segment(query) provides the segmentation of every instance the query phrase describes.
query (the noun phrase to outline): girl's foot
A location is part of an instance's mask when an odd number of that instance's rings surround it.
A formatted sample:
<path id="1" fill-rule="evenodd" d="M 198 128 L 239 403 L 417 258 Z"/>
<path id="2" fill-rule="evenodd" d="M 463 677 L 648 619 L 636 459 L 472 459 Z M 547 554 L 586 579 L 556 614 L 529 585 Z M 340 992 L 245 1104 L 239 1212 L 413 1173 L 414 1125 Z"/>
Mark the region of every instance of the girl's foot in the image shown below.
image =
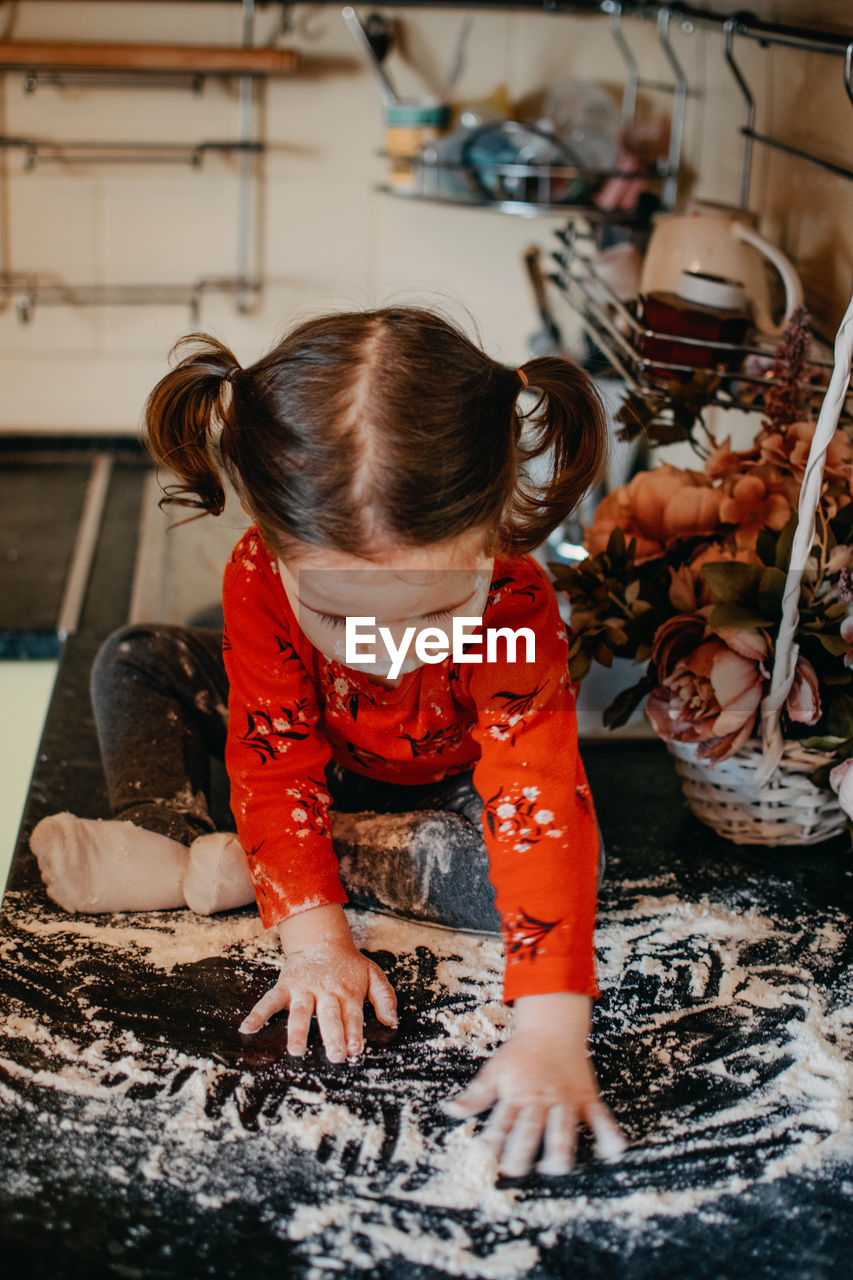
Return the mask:
<path id="1" fill-rule="evenodd" d="M 198 837 L 190 847 L 188 867 L 183 882 L 183 893 L 187 906 L 196 913 L 206 915 L 255 903 L 255 894 L 244 851 L 237 836 L 233 833 L 215 832 Z"/>
<path id="2" fill-rule="evenodd" d="M 91 913 L 125 911 L 170 910 L 185 905 L 182 883 L 189 860 L 189 850 L 178 842 L 125 821 L 82 819 L 66 812 L 44 818 L 33 831 L 29 844 L 37 859 L 48 895 L 66 911 Z"/>

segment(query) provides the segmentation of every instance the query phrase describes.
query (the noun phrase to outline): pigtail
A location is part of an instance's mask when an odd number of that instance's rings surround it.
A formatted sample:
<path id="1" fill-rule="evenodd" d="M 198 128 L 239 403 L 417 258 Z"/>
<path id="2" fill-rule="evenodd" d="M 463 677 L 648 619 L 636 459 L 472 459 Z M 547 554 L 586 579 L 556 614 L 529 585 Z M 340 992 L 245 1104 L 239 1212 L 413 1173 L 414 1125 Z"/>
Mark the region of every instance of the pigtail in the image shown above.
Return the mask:
<path id="1" fill-rule="evenodd" d="M 565 521 L 602 472 L 607 458 L 607 420 L 600 397 L 591 378 L 583 369 L 564 358 L 542 357 L 528 361 L 520 370 L 531 387 L 542 394 L 532 410 L 521 416 L 521 423 L 532 428 L 533 442 L 528 445 L 518 442 L 517 449 L 519 463 L 523 464 L 544 455 L 550 455 L 551 476 L 545 485 L 534 487 L 530 482 L 516 487 L 504 525 L 505 537 L 516 553 L 528 552 L 539 546 L 551 532 Z"/>
<path id="2" fill-rule="evenodd" d="M 181 359 L 156 385 L 147 400 L 144 412 L 144 438 L 154 459 L 178 475 L 178 483 L 163 487 L 166 494 L 159 505 L 172 504 L 200 509 L 200 513 L 220 514 L 225 504 L 225 490 L 212 432 L 227 420 L 224 389 L 242 370 L 233 353 L 215 338 L 202 334 L 193 334 L 182 339 L 171 349 L 170 358 L 187 346 L 196 348 Z"/>

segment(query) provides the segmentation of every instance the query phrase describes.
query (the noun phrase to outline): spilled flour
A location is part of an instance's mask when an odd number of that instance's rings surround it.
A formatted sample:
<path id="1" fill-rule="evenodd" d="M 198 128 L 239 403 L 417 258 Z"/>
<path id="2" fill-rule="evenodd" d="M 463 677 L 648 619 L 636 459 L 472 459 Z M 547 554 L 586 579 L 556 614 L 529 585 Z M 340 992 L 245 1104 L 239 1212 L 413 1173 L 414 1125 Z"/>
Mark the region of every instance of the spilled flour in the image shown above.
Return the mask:
<path id="1" fill-rule="evenodd" d="M 213 1229 L 205 1247 L 205 1226 L 230 1215 L 236 1251 L 259 1241 L 285 1274 L 315 1279 L 336 1275 L 441 1274 L 495 1280 L 569 1274 L 572 1253 L 584 1240 L 624 1258 L 642 1241 L 664 1244 L 670 1223 L 690 1214 L 711 1225 L 724 1223 L 729 1200 L 791 1175 L 816 1178 L 853 1160 L 853 991 L 844 916 L 779 918 L 778 903 L 751 883 L 748 891 L 702 892 L 689 901 L 667 875 L 608 886 L 596 933 L 602 998 L 595 1006 L 593 1053 L 604 1095 L 632 1142 L 618 1165 L 594 1160 L 588 1135 L 582 1139 L 578 1169 L 565 1179 L 498 1180 L 493 1158 L 477 1138 L 480 1121 L 448 1121 L 439 1108 L 511 1032 L 511 1012 L 500 1002 L 502 960 L 500 940 L 349 910 L 356 941 L 388 971 L 398 993 L 402 1024 L 395 1035 L 371 1023 L 363 1059 L 331 1066 L 316 1046 L 301 1060 L 286 1058 L 282 1019 L 248 1041 L 235 1028 L 276 967 L 277 943 L 250 912 L 206 920 L 186 912 L 74 920 L 36 910 L 10 894 L 0 952 L 10 982 L 0 1044 L 2 1179 L 15 1204 L 75 1194 L 93 1205 L 130 1203 L 175 1224 L 172 1243 L 127 1229 L 111 1242 L 118 1274 L 171 1274 L 184 1235 L 193 1241 L 194 1275 L 245 1275 Z"/>

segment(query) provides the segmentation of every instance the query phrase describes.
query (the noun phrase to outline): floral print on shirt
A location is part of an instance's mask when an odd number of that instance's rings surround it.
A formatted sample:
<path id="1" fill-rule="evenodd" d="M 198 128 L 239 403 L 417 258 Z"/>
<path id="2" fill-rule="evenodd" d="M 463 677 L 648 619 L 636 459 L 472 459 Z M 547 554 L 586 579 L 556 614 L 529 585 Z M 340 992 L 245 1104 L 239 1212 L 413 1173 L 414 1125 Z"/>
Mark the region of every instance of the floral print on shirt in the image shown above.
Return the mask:
<path id="1" fill-rule="evenodd" d="M 556 825 L 554 812 L 540 804 L 538 786 L 516 786 L 507 791 L 502 789 L 484 804 L 484 817 L 494 837 L 510 841 L 514 852 L 524 854 L 543 837 L 560 838 L 564 832 Z"/>
<path id="2" fill-rule="evenodd" d="M 227 759 L 233 807 L 242 844 L 254 851 L 249 860 L 263 924 L 268 927 L 309 906 L 346 901 L 332 841 L 325 773 L 330 761 L 381 781 L 417 786 L 468 769 L 483 800 L 482 830 L 506 944 L 505 999 L 561 989 L 598 995 L 592 946 L 598 871 L 598 837 L 592 800 L 577 749 L 575 690 L 568 677 L 568 642 L 553 587 L 531 556 L 497 556 L 481 626 L 533 630 L 537 652 L 531 658 L 522 639 L 515 663 L 500 648 L 495 662 L 425 664 L 389 688 L 315 650 L 302 632 L 258 530 L 248 531 L 226 567 L 223 599 L 228 640 L 222 645 L 230 684 Z"/>
<path id="3" fill-rule="evenodd" d="M 262 708 L 257 708 L 247 711 L 247 729 L 239 736 L 239 740 L 255 753 L 263 764 L 288 750 L 289 743 L 306 739 L 311 731 L 311 725 L 306 716 L 307 706 L 306 700 L 302 699 L 289 706 L 280 706 L 277 716 Z"/>

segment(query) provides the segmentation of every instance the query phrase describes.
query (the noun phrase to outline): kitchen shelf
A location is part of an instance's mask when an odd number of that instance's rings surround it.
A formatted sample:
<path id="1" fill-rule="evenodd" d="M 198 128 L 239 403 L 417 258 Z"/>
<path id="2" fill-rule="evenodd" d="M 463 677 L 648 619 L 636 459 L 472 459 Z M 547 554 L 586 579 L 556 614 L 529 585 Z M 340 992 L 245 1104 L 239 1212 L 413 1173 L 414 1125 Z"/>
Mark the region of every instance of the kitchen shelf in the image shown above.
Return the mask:
<path id="1" fill-rule="evenodd" d="M 0 41 L 0 70 L 29 72 L 45 69 L 55 71 L 109 71 L 113 73 L 176 74 L 265 77 L 292 73 L 298 66 L 299 58 L 295 51 L 281 48 L 256 46 L 78 43 L 77 42 L 17 41 Z"/>
<path id="2" fill-rule="evenodd" d="M 0 272 L 0 308 L 13 301 L 19 321 L 29 323 L 37 308 L 47 306 L 97 307 L 102 306 L 183 306 L 188 307 L 191 325 L 199 324 L 201 305 L 204 297 L 213 293 L 235 297 L 238 307 L 244 308 L 263 290 L 260 278 L 234 276 L 208 277 L 186 284 L 71 284 L 42 278 L 37 273 L 17 272 Z"/>
<path id="3" fill-rule="evenodd" d="M 705 406 L 752 412 L 763 409 L 763 390 L 784 384 L 767 373 L 776 343 L 761 345 L 737 345 L 647 329 L 638 316 L 633 304 L 622 301 L 593 267 L 598 241 L 593 233 L 570 222 L 567 230 L 556 232 L 563 248 L 553 254 L 558 270 L 549 277 L 570 306 L 581 327 L 631 393 L 656 398 L 685 391 L 692 381 Z M 818 405 L 824 396 L 834 362 L 831 346 L 817 334 L 813 340 L 826 354 L 814 355 L 806 362 L 807 378 L 799 385 Z M 702 349 L 703 359 L 695 364 L 670 361 L 642 350 L 648 338 L 659 344 L 670 342 L 684 348 Z M 853 387 L 846 394 L 843 417 L 853 420 Z"/>
<path id="4" fill-rule="evenodd" d="M 462 207 L 489 208 L 501 213 L 530 217 L 544 214 L 577 213 L 597 222 L 634 222 L 637 215 L 622 210 L 615 215 L 592 204 L 555 199 L 555 193 L 580 183 L 595 192 L 611 177 L 634 179 L 644 176 L 649 180 L 667 177 L 667 170 L 593 171 L 571 166 L 550 166 L 516 163 L 477 164 L 449 163 L 432 159 L 428 153 L 411 159 L 411 185 L 381 183 L 376 190 L 403 199 Z"/>
<path id="5" fill-rule="evenodd" d="M 0 71 L 23 73 L 25 89 L 31 92 L 41 83 L 162 88 L 179 86 L 199 91 L 208 76 L 224 81 L 238 78 L 239 137 L 220 140 L 206 139 L 191 143 L 38 139 L 32 136 L 0 135 L 0 153 L 22 151 L 26 170 L 46 162 L 68 166 L 119 164 L 182 164 L 198 170 L 213 153 L 236 157 L 237 214 L 235 269 L 232 274 L 212 276 L 181 284 L 72 284 L 42 275 L 37 269 L 0 271 L 0 309 L 13 301 L 19 321 L 27 324 L 40 306 L 187 306 L 193 324 L 197 325 L 202 297 L 212 292 L 233 296 L 238 310 L 245 314 L 262 289 L 257 269 L 257 156 L 267 149 L 258 136 L 258 86 L 271 76 L 289 74 L 302 64 L 294 50 L 254 44 L 255 0 L 239 0 L 242 13 L 242 43 L 238 45 L 67 43 L 52 41 L 0 41 Z"/>
<path id="6" fill-rule="evenodd" d="M 142 163 L 177 164 L 199 168 L 207 156 L 240 153 L 261 154 L 266 146 L 259 141 L 224 140 L 193 143 L 138 142 L 130 143 L 118 142 L 54 141 L 25 136 L 0 135 L 0 150 L 24 152 L 24 167 L 29 171 L 44 163 L 78 164 L 138 164 Z"/>
<path id="7" fill-rule="evenodd" d="M 422 203 L 459 208 L 473 208 L 521 217 L 532 218 L 549 214 L 567 215 L 573 214 L 582 216 L 597 224 L 604 225 L 609 223 L 630 226 L 636 221 L 636 216 L 623 212 L 613 214 L 588 206 L 520 200 L 497 200 L 443 196 L 410 191 L 387 184 L 379 184 L 374 188 L 378 192 L 412 203 Z"/>

